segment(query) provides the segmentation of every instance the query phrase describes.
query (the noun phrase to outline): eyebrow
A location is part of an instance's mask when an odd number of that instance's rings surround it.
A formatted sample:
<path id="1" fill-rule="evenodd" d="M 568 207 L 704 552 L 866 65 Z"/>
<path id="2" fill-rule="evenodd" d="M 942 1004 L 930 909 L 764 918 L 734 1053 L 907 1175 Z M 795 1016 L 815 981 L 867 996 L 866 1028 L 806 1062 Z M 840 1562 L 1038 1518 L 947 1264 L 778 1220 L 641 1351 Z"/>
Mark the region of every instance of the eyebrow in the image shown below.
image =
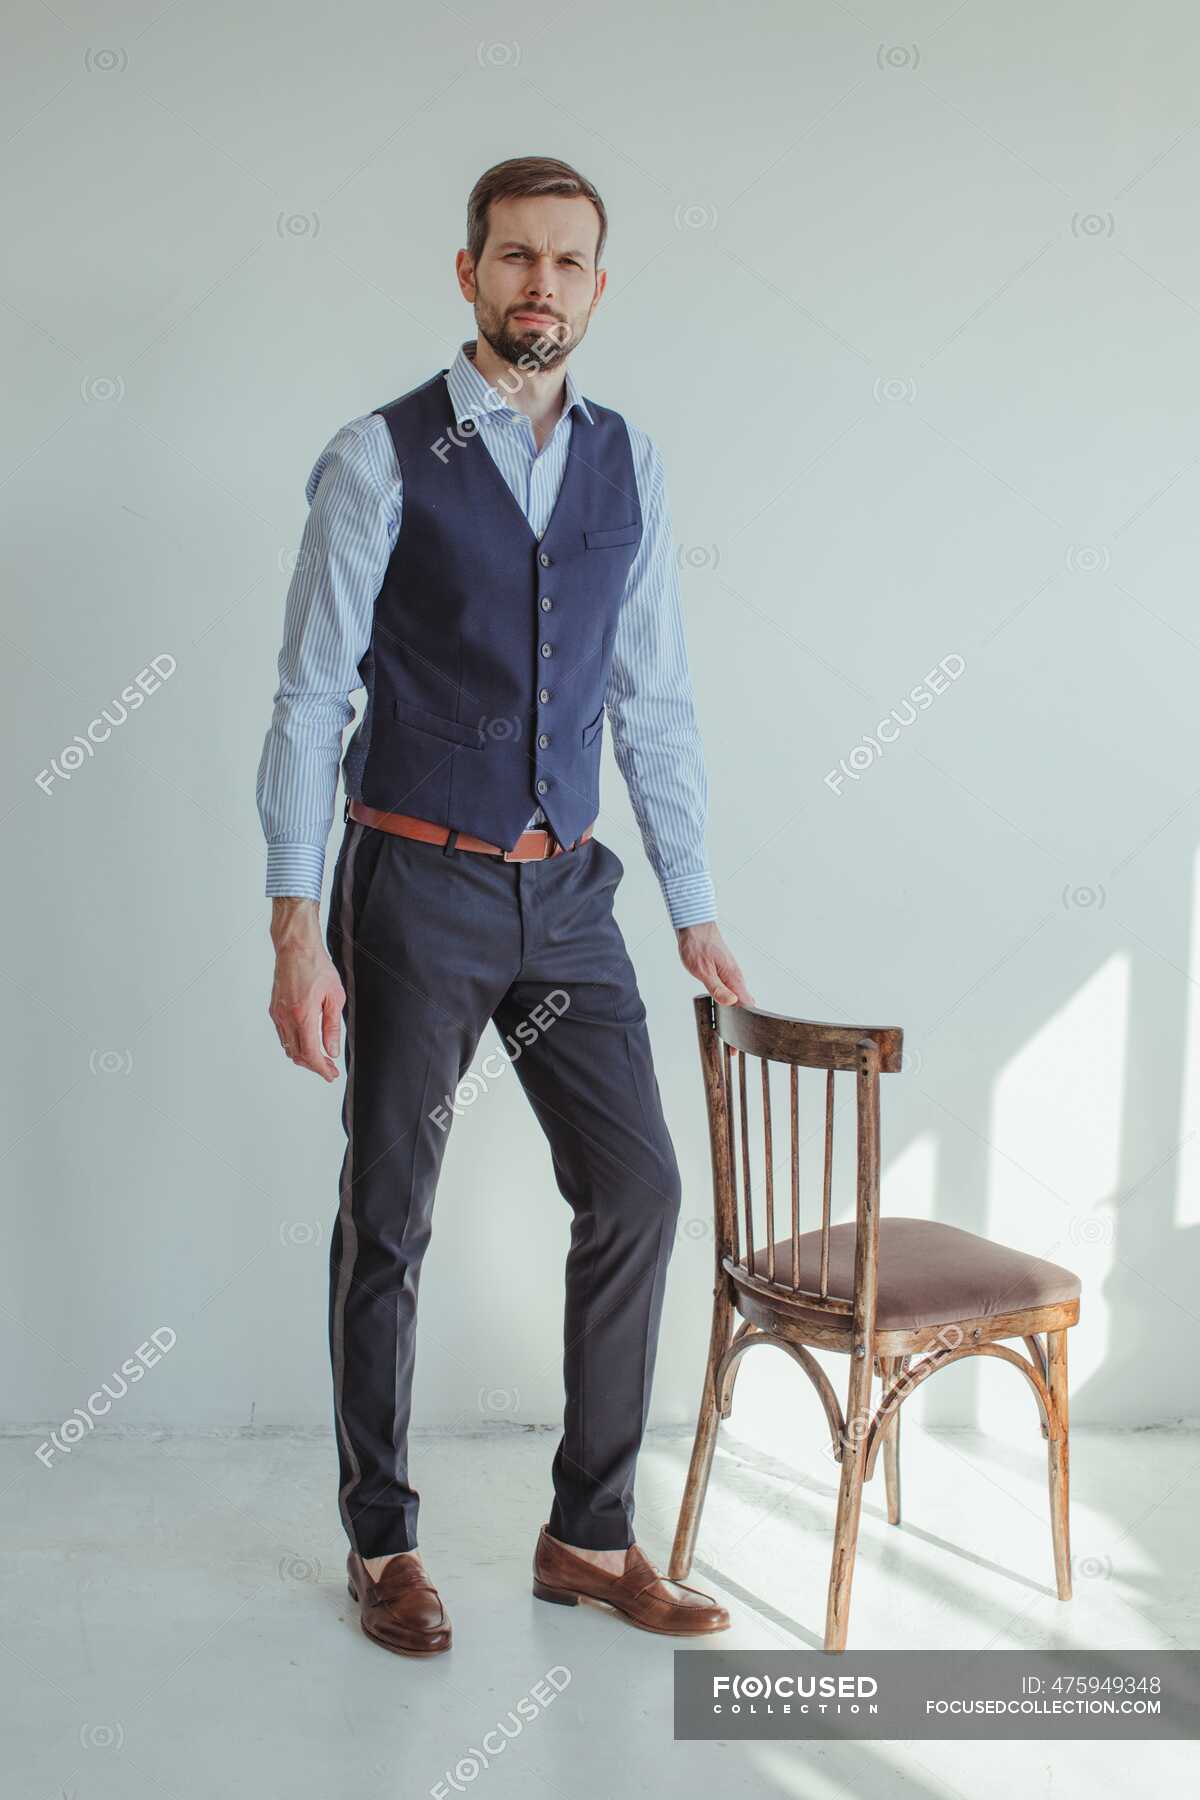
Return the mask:
<path id="1" fill-rule="evenodd" d="M 504 240 L 497 244 L 497 249 L 504 250 L 515 248 L 523 250 L 533 248 L 529 244 L 516 240 Z M 572 255 L 585 260 L 588 253 L 581 249 L 575 248 L 566 248 L 558 253 L 564 255 Z"/>

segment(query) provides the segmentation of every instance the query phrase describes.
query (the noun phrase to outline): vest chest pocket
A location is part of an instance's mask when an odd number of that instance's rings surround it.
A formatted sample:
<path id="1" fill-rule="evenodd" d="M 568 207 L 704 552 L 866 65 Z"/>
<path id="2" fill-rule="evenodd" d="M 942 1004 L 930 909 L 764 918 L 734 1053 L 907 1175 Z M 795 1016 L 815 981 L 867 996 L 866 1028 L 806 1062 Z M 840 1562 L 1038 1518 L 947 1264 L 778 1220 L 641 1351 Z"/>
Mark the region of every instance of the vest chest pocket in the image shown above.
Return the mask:
<path id="1" fill-rule="evenodd" d="M 604 707 L 602 706 L 599 712 L 593 720 L 582 729 L 582 745 L 585 747 L 590 744 L 600 731 L 603 723 L 604 715 Z"/>
<path id="2" fill-rule="evenodd" d="M 611 528 L 584 530 L 585 545 L 589 549 L 609 547 L 638 542 L 641 532 L 641 527 L 636 521 L 626 525 Z"/>
<path id="3" fill-rule="evenodd" d="M 485 746 L 479 729 L 441 716 L 432 714 L 403 701 L 396 700 L 393 704 L 393 716 L 398 722 L 427 734 L 438 737 L 462 747 L 480 750 Z"/>

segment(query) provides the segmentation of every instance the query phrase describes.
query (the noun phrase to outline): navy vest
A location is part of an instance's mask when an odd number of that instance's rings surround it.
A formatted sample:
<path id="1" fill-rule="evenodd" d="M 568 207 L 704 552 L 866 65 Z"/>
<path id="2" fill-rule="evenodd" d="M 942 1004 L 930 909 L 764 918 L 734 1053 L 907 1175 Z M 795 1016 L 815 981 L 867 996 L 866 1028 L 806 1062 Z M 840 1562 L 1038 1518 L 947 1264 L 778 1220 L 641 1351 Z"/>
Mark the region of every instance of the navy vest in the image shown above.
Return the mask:
<path id="1" fill-rule="evenodd" d="M 402 477 L 402 522 L 375 606 L 370 652 L 373 672 L 372 717 L 360 793 L 370 807 L 418 815 L 511 848 L 539 804 L 559 840 L 570 845 L 597 815 L 604 704 L 620 602 L 643 529 L 628 430 L 621 415 L 587 400 L 595 422 L 574 411 L 567 461 L 552 516 L 539 540 L 476 428 L 457 427 L 444 371 L 426 383 L 377 410 L 388 425 Z"/>

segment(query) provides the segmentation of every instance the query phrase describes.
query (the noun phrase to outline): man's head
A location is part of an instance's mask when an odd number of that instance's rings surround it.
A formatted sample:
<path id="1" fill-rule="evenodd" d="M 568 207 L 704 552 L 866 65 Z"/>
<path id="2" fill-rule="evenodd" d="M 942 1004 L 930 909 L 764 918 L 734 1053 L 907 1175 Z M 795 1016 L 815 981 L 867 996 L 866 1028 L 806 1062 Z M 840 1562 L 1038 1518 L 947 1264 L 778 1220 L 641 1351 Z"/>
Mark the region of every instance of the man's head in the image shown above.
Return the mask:
<path id="1" fill-rule="evenodd" d="M 592 184 L 569 165 L 552 158 L 526 156 L 497 164 L 478 179 L 468 201 L 467 249 L 459 251 L 456 264 L 463 295 L 473 304 L 478 331 L 499 357 L 513 364 L 528 353 L 546 370 L 562 361 L 580 342 L 606 282 L 599 265 L 608 228 L 604 205 Z"/>

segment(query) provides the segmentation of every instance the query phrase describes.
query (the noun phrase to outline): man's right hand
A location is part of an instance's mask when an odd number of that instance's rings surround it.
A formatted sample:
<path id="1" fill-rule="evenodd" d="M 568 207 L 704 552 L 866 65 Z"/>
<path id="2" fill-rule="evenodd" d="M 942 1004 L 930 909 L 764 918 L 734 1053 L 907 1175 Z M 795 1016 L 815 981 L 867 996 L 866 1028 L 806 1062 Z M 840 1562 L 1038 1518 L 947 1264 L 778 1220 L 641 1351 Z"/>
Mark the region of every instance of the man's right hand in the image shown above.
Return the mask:
<path id="1" fill-rule="evenodd" d="M 291 1060 L 333 1082 L 339 1077 L 340 1026 L 345 997 L 344 988 L 325 947 L 320 928 L 318 902 L 298 897 L 275 897 L 272 903 L 271 935 L 275 950 L 275 973 L 269 1012 L 284 1050 Z"/>

